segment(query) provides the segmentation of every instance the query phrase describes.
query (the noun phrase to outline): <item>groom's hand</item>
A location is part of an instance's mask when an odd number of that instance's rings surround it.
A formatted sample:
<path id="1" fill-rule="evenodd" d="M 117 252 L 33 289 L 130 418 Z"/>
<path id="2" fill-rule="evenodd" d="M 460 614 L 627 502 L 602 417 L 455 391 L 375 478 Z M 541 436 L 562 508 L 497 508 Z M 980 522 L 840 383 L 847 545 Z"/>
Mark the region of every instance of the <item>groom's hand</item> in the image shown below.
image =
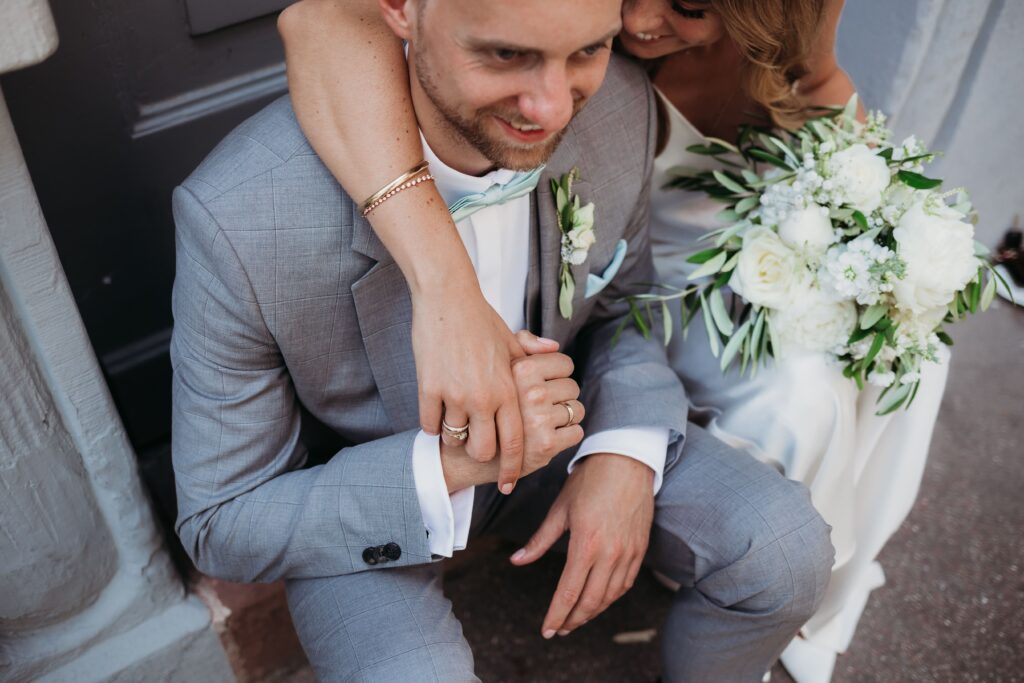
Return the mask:
<path id="1" fill-rule="evenodd" d="M 549 638 L 556 634 L 565 635 L 599 614 L 632 587 L 647 551 L 654 510 L 653 469 L 634 459 L 616 454 L 592 454 L 576 466 L 544 521 L 523 549 L 512 555 L 511 562 L 521 566 L 537 560 L 568 530 L 570 534 L 567 560 L 550 606 L 542 625 L 542 637 Z"/>
<path id="2" fill-rule="evenodd" d="M 513 360 L 511 373 L 514 379 L 525 438 L 522 460 L 514 463 L 520 476 L 526 476 L 547 465 L 558 454 L 579 444 L 583 438 L 583 431 L 579 424 L 585 414 L 585 409 L 578 399 L 580 392 L 579 386 L 571 377 L 574 365 L 571 359 L 563 353 L 536 351 L 533 355 Z M 482 463 L 467 457 L 463 448 L 442 442 L 441 449 L 442 468 L 449 492 L 476 485 L 503 481 L 503 473 L 508 464 L 503 453 L 498 459 Z M 520 332 L 517 336 L 526 350 L 541 348 L 529 332 Z M 565 402 L 571 406 L 574 419 L 573 424 L 567 424 L 569 411 L 565 408 Z"/>
<path id="3" fill-rule="evenodd" d="M 512 373 L 516 386 L 524 426 L 524 451 L 521 476 L 525 476 L 545 466 L 558 454 L 577 445 L 582 441 L 584 434 L 581 425 L 586 410 L 579 400 L 580 389 L 576 381 L 571 378 L 574 368 L 573 360 L 565 354 L 542 350 L 532 333 L 524 330 L 517 333 L 517 339 L 529 355 L 512 360 Z M 574 424 L 568 424 L 568 411 L 564 403 L 571 405 Z"/>

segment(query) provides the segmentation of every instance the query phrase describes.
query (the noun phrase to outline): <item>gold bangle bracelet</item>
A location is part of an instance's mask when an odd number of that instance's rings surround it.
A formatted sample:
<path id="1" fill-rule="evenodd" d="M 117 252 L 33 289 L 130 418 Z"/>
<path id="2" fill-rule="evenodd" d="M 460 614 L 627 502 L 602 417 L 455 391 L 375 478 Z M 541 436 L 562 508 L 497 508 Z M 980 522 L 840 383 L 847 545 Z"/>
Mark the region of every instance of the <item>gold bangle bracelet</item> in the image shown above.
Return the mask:
<path id="1" fill-rule="evenodd" d="M 408 171 L 402 174 L 376 192 L 363 202 L 361 210 L 364 216 L 371 210 L 370 207 L 374 205 L 378 206 L 382 197 L 391 193 L 397 188 L 411 180 L 428 169 L 428 162 L 425 160 L 420 162 Z"/>
<path id="2" fill-rule="evenodd" d="M 370 213 L 388 200 L 402 191 L 417 186 L 423 182 L 435 180 L 431 173 L 425 173 L 401 184 L 393 188 L 381 196 L 376 198 L 373 202 L 362 209 L 362 217 L 366 218 Z"/>

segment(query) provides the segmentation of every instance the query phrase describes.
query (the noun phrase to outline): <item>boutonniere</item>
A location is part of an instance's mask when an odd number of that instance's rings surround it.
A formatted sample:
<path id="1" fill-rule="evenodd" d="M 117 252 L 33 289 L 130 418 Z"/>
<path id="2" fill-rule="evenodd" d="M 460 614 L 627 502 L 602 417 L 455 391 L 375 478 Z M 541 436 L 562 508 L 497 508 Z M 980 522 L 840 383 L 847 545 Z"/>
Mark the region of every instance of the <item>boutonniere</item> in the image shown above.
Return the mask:
<path id="1" fill-rule="evenodd" d="M 596 241 L 594 230 L 594 213 L 595 207 L 592 202 L 581 207 L 579 195 L 572 196 L 572 183 L 579 179 L 579 169 L 575 166 L 571 171 L 557 180 L 551 180 L 551 188 L 555 199 L 557 220 L 561 232 L 559 309 L 563 319 L 570 319 L 572 315 L 572 302 L 576 287 L 571 267 L 582 264 L 586 259 L 590 248 Z"/>

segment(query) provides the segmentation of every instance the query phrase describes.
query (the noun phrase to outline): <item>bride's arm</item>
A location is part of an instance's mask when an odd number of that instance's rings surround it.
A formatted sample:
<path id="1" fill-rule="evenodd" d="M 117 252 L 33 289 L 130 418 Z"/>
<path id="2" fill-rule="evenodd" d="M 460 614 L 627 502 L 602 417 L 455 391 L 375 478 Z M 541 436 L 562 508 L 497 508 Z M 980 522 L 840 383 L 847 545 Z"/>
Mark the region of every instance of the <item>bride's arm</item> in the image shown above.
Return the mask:
<path id="1" fill-rule="evenodd" d="M 511 359 L 524 353 L 510 330 L 483 297 L 471 263 L 447 209 L 433 183 L 423 183 L 392 197 L 369 216 L 372 227 L 405 275 L 413 300 L 413 344 L 418 377 L 421 427 L 437 434 L 443 412 L 450 426 L 471 425 L 467 451 L 477 459 L 490 459 L 496 451 L 496 422 L 501 455 L 500 485 L 517 479 L 523 451 L 523 427 L 510 368 Z M 424 158 L 408 87 L 408 73 L 401 43 L 382 21 L 376 0 L 302 0 L 283 11 L 277 24 L 285 46 L 289 86 L 296 116 L 313 148 L 354 201 L 362 201 Z"/>
<path id="2" fill-rule="evenodd" d="M 820 32 L 808 67 L 810 71 L 799 80 L 798 92 L 800 97 L 806 105 L 817 106 L 844 106 L 857 89 L 848 75 L 838 64 L 835 53 L 836 36 L 844 0 L 827 0 L 825 7 Z M 863 102 L 859 102 L 858 116 L 863 119 L 865 113 Z"/>

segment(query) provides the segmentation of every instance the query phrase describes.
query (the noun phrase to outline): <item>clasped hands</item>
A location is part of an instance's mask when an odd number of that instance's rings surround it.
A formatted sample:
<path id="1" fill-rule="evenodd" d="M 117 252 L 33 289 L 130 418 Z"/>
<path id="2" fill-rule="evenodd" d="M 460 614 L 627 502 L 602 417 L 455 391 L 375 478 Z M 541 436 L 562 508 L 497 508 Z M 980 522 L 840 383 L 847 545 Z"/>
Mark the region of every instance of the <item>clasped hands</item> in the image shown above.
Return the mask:
<path id="1" fill-rule="evenodd" d="M 540 631 L 544 638 L 567 634 L 602 612 L 633 585 L 646 552 L 653 515 L 653 470 L 634 459 L 614 454 L 591 454 L 576 466 L 544 521 L 525 546 L 512 555 L 511 562 L 520 567 L 538 559 L 569 530 L 570 534 L 567 561 Z M 506 463 L 506 453 L 471 453 L 459 442 L 442 441 L 441 462 L 449 492 L 485 483 L 499 482 L 511 472 L 524 477 L 547 465 L 557 454 L 580 443 L 584 434 L 579 424 L 568 424 L 564 402 L 570 402 L 576 422 L 582 420 L 586 410 L 579 400 L 579 387 L 571 377 L 574 363 L 568 356 L 557 352 L 558 344 L 523 331 L 514 336 L 523 354 L 511 358 L 509 376 L 513 382 L 522 429 L 521 457 L 519 463 Z M 470 441 L 477 422 L 470 420 Z"/>

